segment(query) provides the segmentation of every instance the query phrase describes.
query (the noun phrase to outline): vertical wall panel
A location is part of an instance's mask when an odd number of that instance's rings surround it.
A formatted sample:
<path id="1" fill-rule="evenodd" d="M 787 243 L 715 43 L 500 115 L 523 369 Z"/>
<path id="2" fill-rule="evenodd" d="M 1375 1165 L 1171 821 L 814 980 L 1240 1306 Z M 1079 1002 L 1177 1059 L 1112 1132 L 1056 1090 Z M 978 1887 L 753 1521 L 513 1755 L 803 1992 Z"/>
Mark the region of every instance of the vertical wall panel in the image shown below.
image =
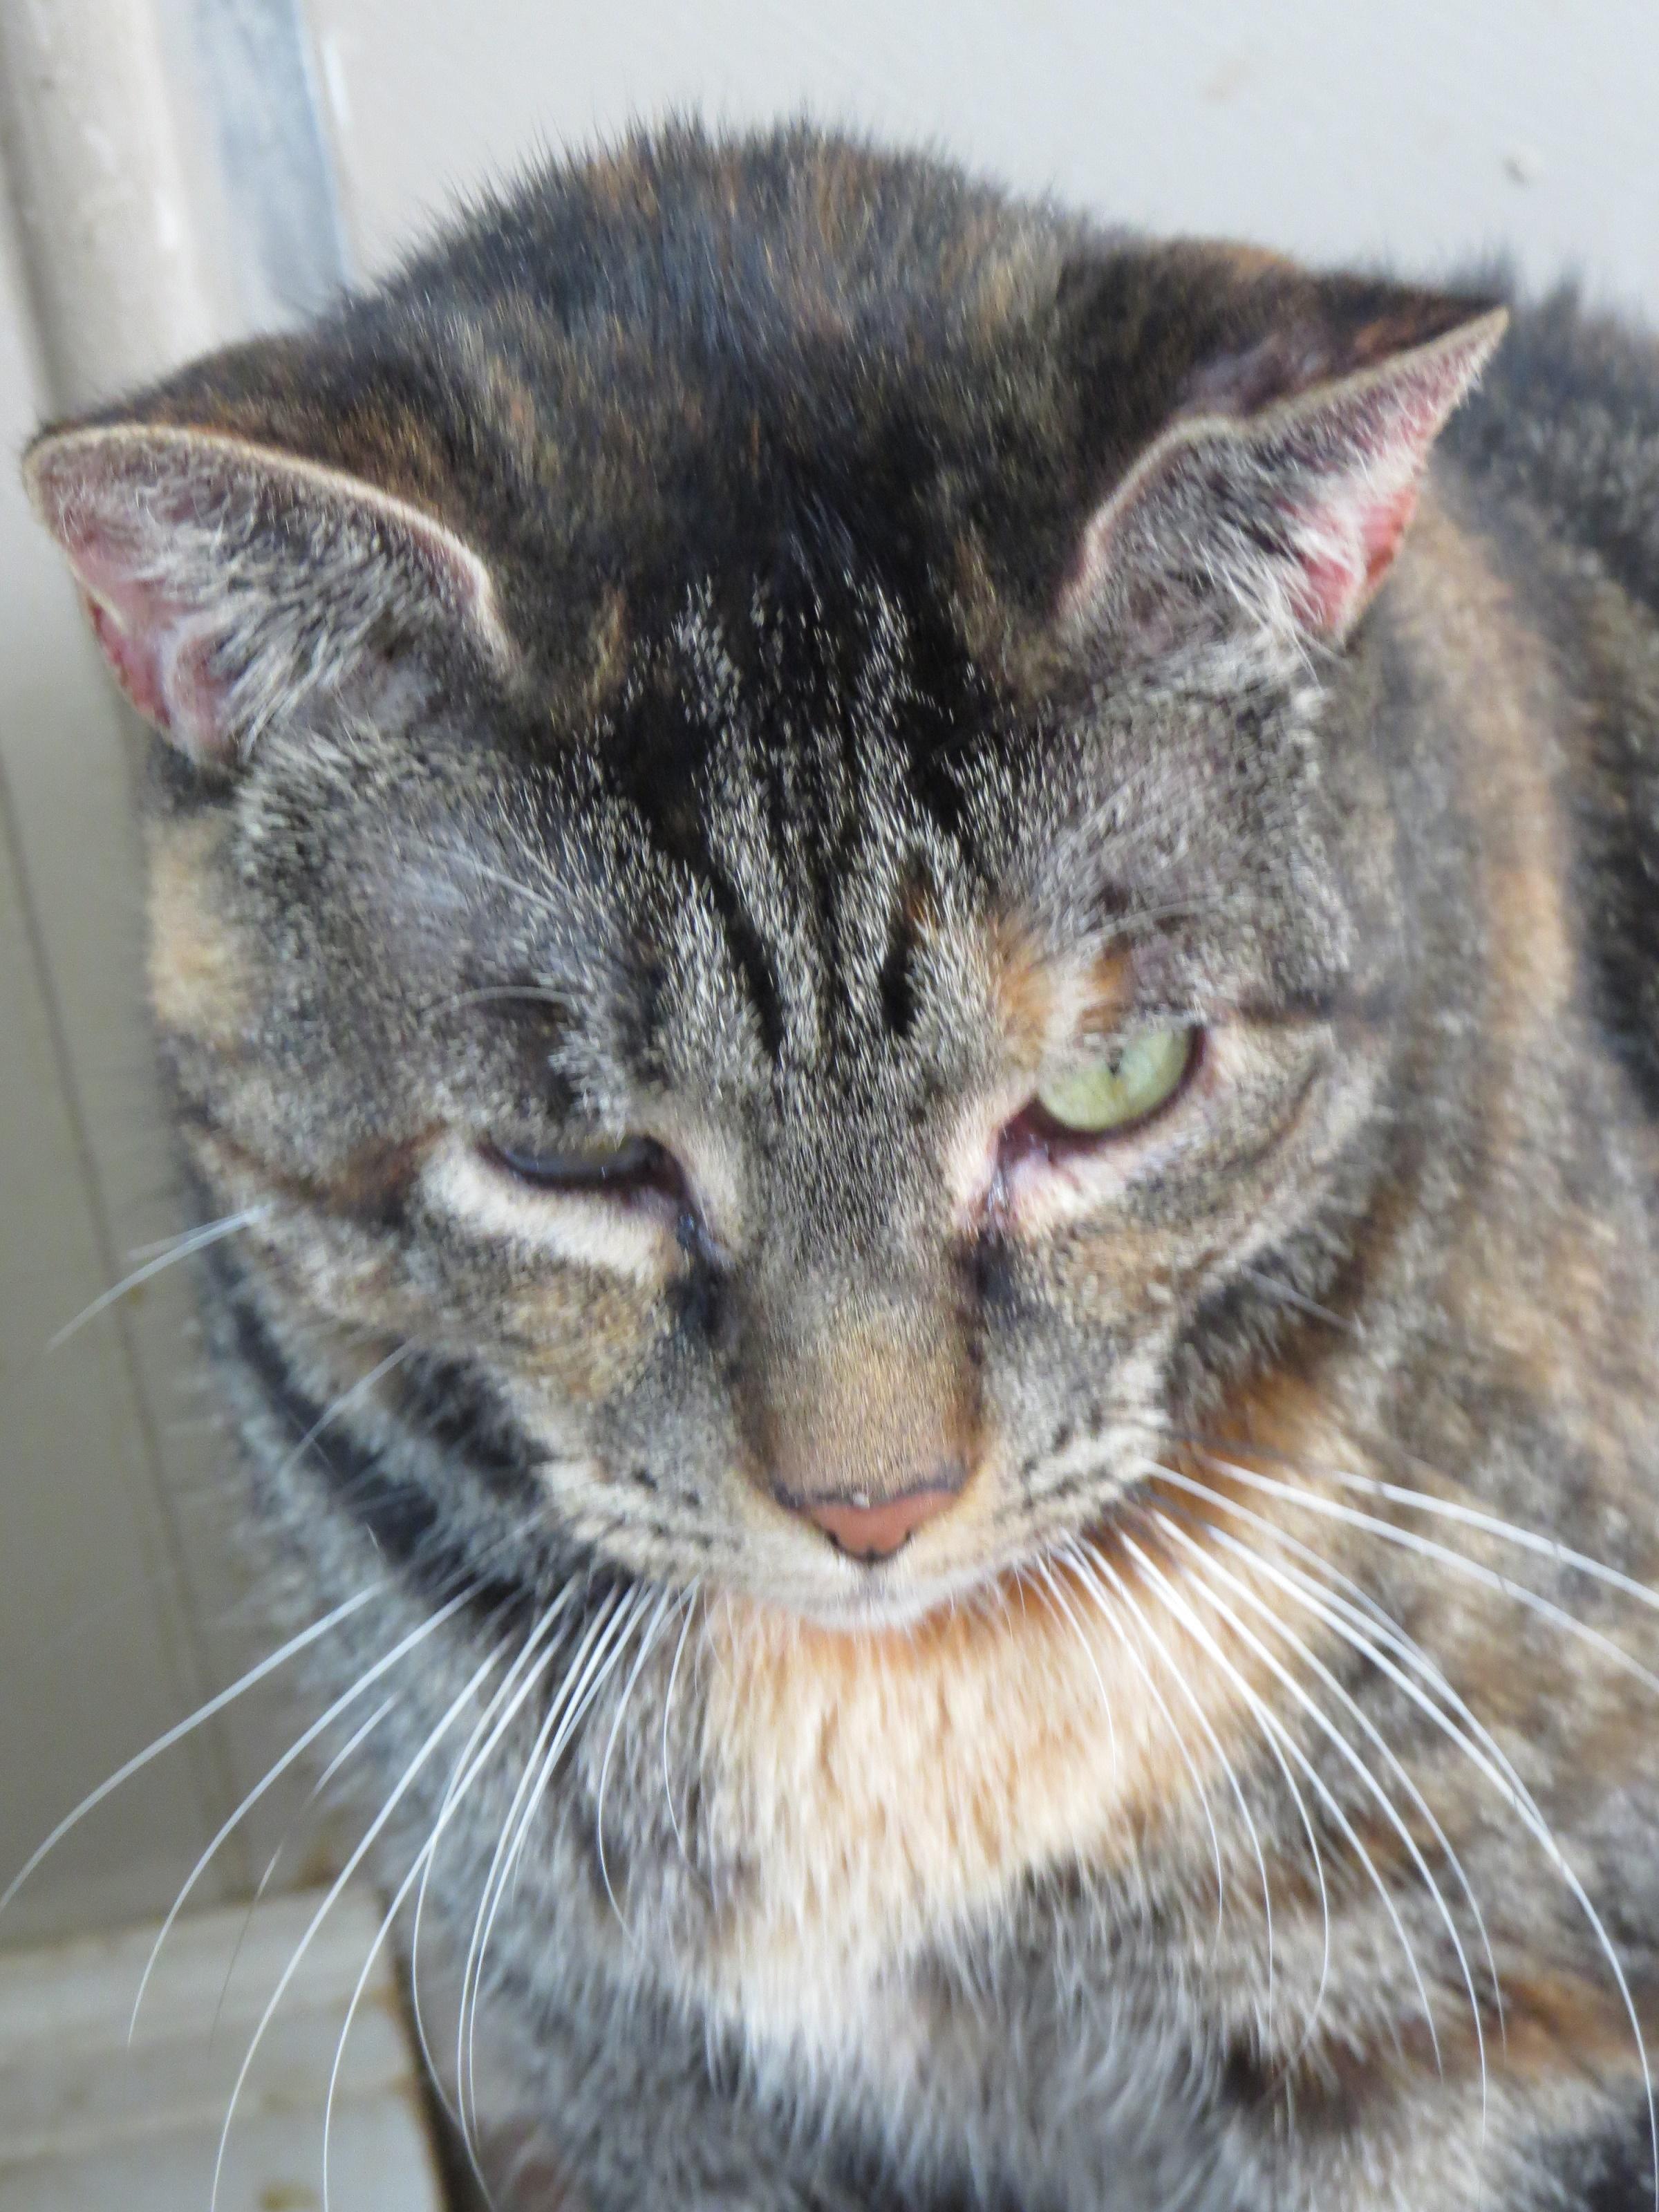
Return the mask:
<path id="1" fill-rule="evenodd" d="M 52 1353 L 48 1339 L 108 1284 L 119 1259 L 89 1139 L 80 1070 L 96 1084 L 124 1132 L 129 1182 L 161 1180 L 145 1039 L 134 1006 L 136 875 L 125 818 L 126 775 L 111 702 L 83 641 L 70 592 L 28 520 L 10 470 L 0 485 L 0 1886 L 62 1813 L 196 1699 L 200 1682 L 143 1394 L 124 1326 L 93 1327 Z M 200 1837 L 214 1792 L 199 1759 L 188 1753 L 62 1850 L 0 1928 L 0 1941 L 50 1925 L 123 1917 L 169 1898 Z M 0 447 L 15 453 L 39 407 L 39 392 L 21 343 L 21 305 L 9 264 L 0 257 Z M 59 922 L 47 938 L 31 885 L 50 879 Z M 92 988 L 64 994 L 58 986 L 77 965 Z"/>
<path id="2" fill-rule="evenodd" d="M 188 1267 L 157 1278 L 49 1352 L 52 1334 L 127 1272 L 133 1255 L 176 1234 L 181 1218 L 143 1007 L 141 872 L 131 803 L 131 733 L 87 636 L 60 561 L 30 519 L 9 459 L 0 485 L 0 783 L 9 843 L 0 943 L 7 988 L 0 1249 L 0 1883 L 70 1803 L 234 1674 L 258 1635 L 258 1594 L 234 1559 L 234 1470 L 201 1368 Z M 42 7 L 0 0 L 0 141 L 13 199 L 0 203 L 0 452 L 14 456 L 40 419 L 159 374 L 181 356 L 238 333 L 252 311 L 275 314 L 260 238 L 237 254 L 240 209 L 219 177 L 201 98 L 216 74 L 159 1 Z M 270 1711 L 255 1707 L 212 1724 L 110 1803 L 47 1862 L 0 1938 L 163 1908 L 228 1807 L 270 1756 Z M 246 1885 L 249 1859 L 234 1844 L 204 1889 Z M 309 298 L 338 276 L 337 238 L 329 238 Z"/>

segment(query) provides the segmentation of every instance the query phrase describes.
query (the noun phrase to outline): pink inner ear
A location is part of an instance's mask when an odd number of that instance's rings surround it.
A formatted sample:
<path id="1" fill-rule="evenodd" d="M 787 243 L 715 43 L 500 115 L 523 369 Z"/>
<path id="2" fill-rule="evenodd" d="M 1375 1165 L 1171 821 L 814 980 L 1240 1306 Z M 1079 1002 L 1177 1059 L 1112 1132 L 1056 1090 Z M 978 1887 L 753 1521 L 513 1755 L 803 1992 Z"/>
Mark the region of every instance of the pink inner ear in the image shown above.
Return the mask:
<path id="1" fill-rule="evenodd" d="M 1418 503 L 1424 468 L 1435 438 L 1479 362 L 1451 351 L 1418 374 L 1384 382 L 1355 404 L 1337 399 L 1331 421 L 1352 458 L 1352 470 L 1336 472 L 1323 498 L 1291 509 L 1290 520 L 1304 526 L 1291 595 L 1297 619 L 1312 633 L 1340 636 L 1361 613 L 1396 556 Z"/>
<path id="2" fill-rule="evenodd" d="M 94 635 L 125 696 L 142 714 L 166 733 L 172 734 L 172 716 L 164 695 L 153 636 L 146 629 L 127 630 L 108 605 L 100 603 L 83 585 L 81 593 Z"/>
<path id="3" fill-rule="evenodd" d="M 1418 503 L 1419 486 L 1413 482 L 1391 496 L 1378 501 L 1367 508 L 1361 520 L 1361 540 L 1365 562 L 1363 591 L 1369 595 L 1394 559 Z"/>
<path id="4" fill-rule="evenodd" d="M 1310 516 L 1316 529 L 1315 547 L 1303 554 L 1291 593 L 1297 622 L 1310 633 L 1335 635 L 1345 630 L 1364 605 L 1394 561 L 1417 505 L 1419 486 L 1413 480 L 1389 493 L 1360 496 L 1349 511 Z"/>
<path id="5" fill-rule="evenodd" d="M 136 577 L 95 540 L 80 535 L 71 545 L 72 564 L 95 638 L 123 694 L 142 715 L 187 750 L 199 757 L 223 752 L 214 684 L 206 668 L 207 641 L 184 636 L 185 610 L 155 585 Z"/>

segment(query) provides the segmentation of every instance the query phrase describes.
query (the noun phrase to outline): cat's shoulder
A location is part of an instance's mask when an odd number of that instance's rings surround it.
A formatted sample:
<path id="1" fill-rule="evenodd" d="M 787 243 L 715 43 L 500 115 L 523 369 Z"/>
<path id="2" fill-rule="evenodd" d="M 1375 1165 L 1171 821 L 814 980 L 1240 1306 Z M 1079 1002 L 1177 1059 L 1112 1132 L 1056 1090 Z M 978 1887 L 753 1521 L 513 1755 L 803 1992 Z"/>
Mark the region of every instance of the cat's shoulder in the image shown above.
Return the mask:
<path id="1" fill-rule="evenodd" d="M 1588 307 L 1576 285 L 1565 283 L 1539 301 L 1513 306 L 1510 329 L 1473 399 L 1449 424 L 1443 443 L 1454 458 L 1501 498 L 1534 510 L 1559 547 L 1595 556 L 1618 585 L 1648 608 L 1659 612 L 1659 337 L 1634 321 Z"/>
<path id="2" fill-rule="evenodd" d="M 1516 618 L 1546 647 L 1556 672 L 1559 720 L 1548 740 L 1562 772 L 1575 852 L 1571 870 L 1594 1018 L 1650 1115 L 1659 1121 L 1659 338 L 1634 322 L 1590 309 L 1571 285 L 1513 311 L 1510 326 L 1476 394 L 1449 425 L 1443 446 L 1468 488 L 1462 511 L 1480 524 L 1491 562 L 1505 582 Z"/>

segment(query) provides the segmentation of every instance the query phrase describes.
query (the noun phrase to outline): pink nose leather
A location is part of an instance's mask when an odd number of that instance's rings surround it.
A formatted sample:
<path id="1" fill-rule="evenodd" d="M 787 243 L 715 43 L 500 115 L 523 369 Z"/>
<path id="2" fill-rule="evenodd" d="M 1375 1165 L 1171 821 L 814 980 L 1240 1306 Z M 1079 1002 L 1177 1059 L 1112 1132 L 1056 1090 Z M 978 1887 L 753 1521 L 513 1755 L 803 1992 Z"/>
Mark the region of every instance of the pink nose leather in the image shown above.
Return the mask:
<path id="1" fill-rule="evenodd" d="M 957 1487 L 928 1486 L 897 1498 L 868 1504 L 837 1497 L 796 1501 L 793 1508 L 823 1530 L 841 1550 L 854 1558 L 868 1562 L 885 1559 L 897 1552 L 915 1531 L 952 1504 L 958 1493 Z"/>

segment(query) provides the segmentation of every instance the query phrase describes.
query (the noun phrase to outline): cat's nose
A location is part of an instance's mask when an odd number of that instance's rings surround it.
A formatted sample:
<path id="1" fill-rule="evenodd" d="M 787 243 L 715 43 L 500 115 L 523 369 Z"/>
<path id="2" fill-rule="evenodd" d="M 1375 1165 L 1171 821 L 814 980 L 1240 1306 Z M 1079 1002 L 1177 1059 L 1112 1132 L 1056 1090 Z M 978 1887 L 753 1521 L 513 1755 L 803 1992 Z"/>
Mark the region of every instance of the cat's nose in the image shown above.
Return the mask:
<path id="1" fill-rule="evenodd" d="M 893 1556 L 917 1529 L 951 1506 L 965 1483 L 965 1469 L 953 1464 L 937 1468 L 928 1483 L 896 1497 L 872 1499 L 854 1493 L 800 1498 L 780 1494 L 783 1503 L 823 1530 L 838 1549 L 854 1559 L 871 1563 Z"/>

